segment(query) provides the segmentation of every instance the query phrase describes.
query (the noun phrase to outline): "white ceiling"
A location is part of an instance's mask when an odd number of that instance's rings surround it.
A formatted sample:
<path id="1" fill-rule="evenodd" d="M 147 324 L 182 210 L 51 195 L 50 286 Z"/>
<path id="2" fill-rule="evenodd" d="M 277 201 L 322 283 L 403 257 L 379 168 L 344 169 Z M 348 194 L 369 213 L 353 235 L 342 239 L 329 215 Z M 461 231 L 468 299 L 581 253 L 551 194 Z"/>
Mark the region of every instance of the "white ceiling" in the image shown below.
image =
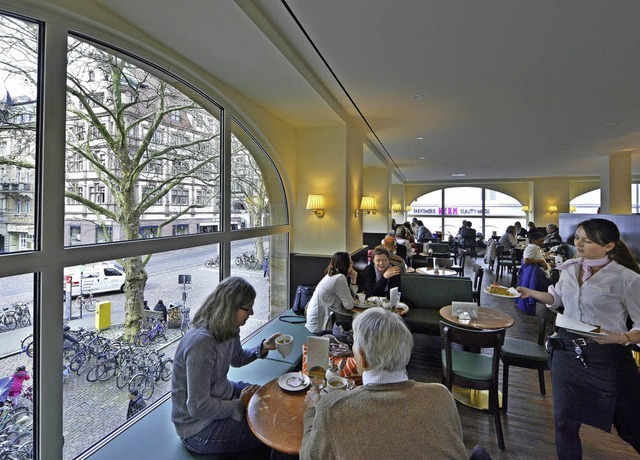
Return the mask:
<path id="1" fill-rule="evenodd" d="M 290 0 L 283 1 L 154 0 L 150 9 L 148 0 L 97 0 L 100 4 L 220 78 L 294 126 L 321 126 L 336 122 L 336 115 L 328 108 L 338 103 L 347 114 L 359 116 L 356 106 L 373 130 L 368 137 L 381 156 L 396 163 L 406 181 L 452 180 L 451 173 L 467 172 L 466 180 L 527 177 L 599 175 L 606 155 L 622 151 L 640 152 L 640 2 L 592 0 L 486 0 Z M 317 49 L 313 48 L 286 7 L 290 9 Z M 410 97 L 416 93 L 425 97 L 414 102 Z"/>

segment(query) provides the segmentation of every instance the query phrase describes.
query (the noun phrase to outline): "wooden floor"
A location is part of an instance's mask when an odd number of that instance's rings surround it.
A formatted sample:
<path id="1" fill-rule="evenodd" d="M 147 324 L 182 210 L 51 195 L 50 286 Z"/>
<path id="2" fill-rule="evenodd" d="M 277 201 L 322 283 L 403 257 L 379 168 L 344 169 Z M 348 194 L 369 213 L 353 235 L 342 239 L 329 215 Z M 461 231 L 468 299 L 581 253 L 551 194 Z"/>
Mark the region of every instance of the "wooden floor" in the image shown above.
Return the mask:
<path id="1" fill-rule="evenodd" d="M 553 417 L 552 392 L 550 376 L 546 371 L 547 396 L 542 396 L 539 392 L 537 371 L 512 367 L 510 371 L 509 413 L 502 412 L 502 422 L 506 447 L 505 451 L 500 451 L 497 446 L 493 418 L 486 412 L 476 410 L 458 403 L 458 409 L 463 425 L 465 444 L 470 452 L 475 444 L 482 444 L 494 459 L 556 459 Z M 640 459 L 640 455 L 613 432 L 609 434 L 583 424 L 581 431 L 583 450 L 583 458 L 587 460 Z M 414 351 L 408 369 L 409 377 L 418 381 L 441 382 L 440 345 L 439 339 L 416 333 Z M 499 298 L 482 293 L 481 306 L 496 308 L 513 316 L 516 320 L 516 324 L 506 332 L 508 336 L 533 340 L 537 339 L 537 324 L 534 317 L 519 314 L 512 300 Z M 492 271 L 486 270 L 483 284 L 488 285 L 496 280 Z M 508 284 L 511 280 L 506 274 L 501 284 Z"/>

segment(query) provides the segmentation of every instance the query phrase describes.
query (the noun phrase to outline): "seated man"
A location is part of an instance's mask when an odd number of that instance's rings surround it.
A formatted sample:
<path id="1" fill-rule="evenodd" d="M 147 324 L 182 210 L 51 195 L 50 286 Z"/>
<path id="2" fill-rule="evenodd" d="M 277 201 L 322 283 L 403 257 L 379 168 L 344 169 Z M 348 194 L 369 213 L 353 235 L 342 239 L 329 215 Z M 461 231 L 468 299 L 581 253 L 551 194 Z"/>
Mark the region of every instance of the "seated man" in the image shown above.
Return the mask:
<path id="1" fill-rule="evenodd" d="M 415 458 L 464 459 L 468 457 L 463 441 L 462 427 L 454 399 L 446 387 L 438 383 L 419 383 L 409 379 L 405 368 L 409 360 L 414 339 L 400 316 L 378 307 L 369 309 L 357 316 L 353 323 L 354 341 L 353 349 L 358 368 L 363 370 L 363 386 L 350 391 L 334 391 L 320 397 L 315 389 L 311 389 L 304 400 L 307 406 L 304 416 L 304 431 L 300 459 L 352 458 Z"/>
<path id="2" fill-rule="evenodd" d="M 559 228 L 554 224 L 548 224 L 546 228 L 546 232 L 547 234 L 544 238 L 544 248 L 548 248 L 562 244 L 562 239 L 559 234 Z"/>
<path id="3" fill-rule="evenodd" d="M 432 233 L 429 229 L 425 227 L 423 221 L 419 220 L 417 222 L 417 226 L 416 241 L 419 243 L 424 243 L 429 241 L 433 239 L 434 238 Z"/>
<path id="4" fill-rule="evenodd" d="M 548 274 L 551 267 L 547 262 L 541 249 L 544 244 L 544 236 L 540 233 L 535 232 L 529 235 L 529 243 L 523 253 L 523 264 L 537 264 Z"/>

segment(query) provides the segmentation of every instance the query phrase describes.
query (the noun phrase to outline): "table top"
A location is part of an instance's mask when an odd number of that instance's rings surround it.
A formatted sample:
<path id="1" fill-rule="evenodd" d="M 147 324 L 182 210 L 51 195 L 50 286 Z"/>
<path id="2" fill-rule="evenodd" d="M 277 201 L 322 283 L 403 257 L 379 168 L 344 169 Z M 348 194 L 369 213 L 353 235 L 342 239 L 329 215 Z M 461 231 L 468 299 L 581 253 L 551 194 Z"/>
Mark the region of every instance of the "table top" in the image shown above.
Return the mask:
<path id="1" fill-rule="evenodd" d="M 439 268 L 439 272 L 437 275 L 435 274 L 433 269 L 431 268 L 421 267 L 416 269 L 416 272 L 420 274 L 427 275 L 436 276 L 457 276 L 458 272 L 457 271 L 445 268 Z"/>
<path id="2" fill-rule="evenodd" d="M 249 426 L 258 439 L 271 448 L 280 452 L 291 455 L 299 455 L 303 434 L 305 405 L 304 401 L 307 391 L 289 392 L 280 388 L 278 384 L 278 377 L 262 386 L 252 397 L 248 405 L 247 414 Z"/>
<path id="3" fill-rule="evenodd" d="M 345 309 L 341 305 L 337 307 L 330 306 L 330 310 L 341 315 L 348 316 L 354 316 L 365 311 L 367 309 L 356 306 L 354 306 L 352 310 Z M 394 311 L 401 316 L 405 316 L 409 311 L 409 307 L 403 302 L 398 302 L 399 308 Z"/>
<path id="4" fill-rule="evenodd" d="M 473 318 L 467 322 L 461 322 L 456 315 L 452 315 L 452 305 L 447 305 L 449 306 L 442 307 L 439 312 L 444 319 L 446 321 L 458 326 L 481 330 L 486 329 L 500 329 L 512 327 L 515 322 L 513 318 L 509 315 L 493 308 L 482 307 L 478 307 L 478 318 Z"/>

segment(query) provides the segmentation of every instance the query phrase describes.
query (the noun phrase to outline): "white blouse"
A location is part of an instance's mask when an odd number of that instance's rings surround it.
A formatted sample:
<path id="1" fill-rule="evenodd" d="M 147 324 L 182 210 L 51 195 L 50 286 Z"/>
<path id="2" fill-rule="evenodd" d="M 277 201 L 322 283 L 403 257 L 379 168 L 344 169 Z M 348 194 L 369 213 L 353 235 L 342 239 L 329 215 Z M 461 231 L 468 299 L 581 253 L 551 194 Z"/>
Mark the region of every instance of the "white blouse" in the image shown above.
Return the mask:
<path id="1" fill-rule="evenodd" d="M 352 309 L 354 305 L 354 293 L 350 287 L 346 277 L 340 274 L 330 276 L 326 274 L 317 286 L 311 299 L 307 307 L 307 315 L 306 328 L 310 331 L 316 333 L 331 328 L 331 313 L 330 306 L 337 307 L 343 306 L 346 309 Z M 358 286 L 355 286 L 356 291 Z"/>
<path id="2" fill-rule="evenodd" d="M 579 286 L 578 281 L 578 276 L 580 265 L 571 266 L 562 271 L 558 283 L 548 289 L 554 298 L 554 303 L 547 306 L 553 309 L 564 305 L 564 315 L 588 324 L 599 325 L 604 329 L 614 333 L 627 332 L 626 317 L 630 316 L 634 324 L 633 330 L 640 330 L 640 275 L 613 260 Z"/>

